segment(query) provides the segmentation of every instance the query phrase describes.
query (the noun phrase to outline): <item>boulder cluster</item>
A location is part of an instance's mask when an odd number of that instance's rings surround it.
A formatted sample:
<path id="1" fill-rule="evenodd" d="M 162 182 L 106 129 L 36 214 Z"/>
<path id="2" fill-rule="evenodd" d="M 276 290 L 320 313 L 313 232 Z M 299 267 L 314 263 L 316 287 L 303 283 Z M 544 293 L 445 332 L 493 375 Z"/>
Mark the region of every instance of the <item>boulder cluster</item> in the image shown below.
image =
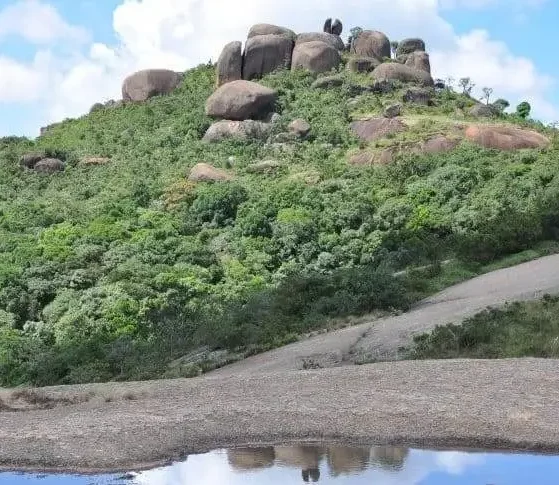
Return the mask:
<path id="1" fill-rule="evenodd" d="M 45 154 L 41 152 L 31 152 L 23 155 L 20 160 L 20 167 L 31 170 L 43 175 L 49 175 L 58 172 L 64 171 L 66 165 L 61 160 L 49 157 Z"/>

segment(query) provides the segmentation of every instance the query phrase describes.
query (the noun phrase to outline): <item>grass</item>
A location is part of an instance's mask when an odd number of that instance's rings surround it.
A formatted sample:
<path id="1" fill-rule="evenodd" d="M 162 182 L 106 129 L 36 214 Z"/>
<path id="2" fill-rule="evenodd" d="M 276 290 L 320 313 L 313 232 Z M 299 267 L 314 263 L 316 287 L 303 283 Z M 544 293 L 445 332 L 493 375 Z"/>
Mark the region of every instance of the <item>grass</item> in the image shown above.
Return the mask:
<path id="1" fill-rule="evenodd" d="M 501 309 L 488 309 L 468 319 L 461 325 L 451 324 L 437 327 L 433 332 L 416 336 L 413 344 L 406 352 L 406 359 L 447 359 L 460 358 L 491 359 L 528 357 L 549 358 L 559 358 L 559 297 L 545 296 L 542 300 L 534 302 L 515 302 Z"/>

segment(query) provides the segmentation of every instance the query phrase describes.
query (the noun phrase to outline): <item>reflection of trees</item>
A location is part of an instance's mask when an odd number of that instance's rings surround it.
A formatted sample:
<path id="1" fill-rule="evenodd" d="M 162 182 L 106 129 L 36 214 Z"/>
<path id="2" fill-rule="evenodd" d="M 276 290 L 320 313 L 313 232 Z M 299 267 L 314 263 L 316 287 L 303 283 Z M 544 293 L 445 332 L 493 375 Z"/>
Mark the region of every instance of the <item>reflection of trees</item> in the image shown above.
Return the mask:
<path id="1" fill-rule="evenodd" d="M 370 465 L 389 470 L 401 470 L 409 453 L 409 449 L 400 447 L 386 446 L 381 447 L 373 447 L 370 453 L 371 461 Z"/>
<path id="2" fill-rule="evenodd" d="M 324 449 L 320 447 L 310 446 L 294 446 L 292 447 L 275 447 L 276 463 L 288 467 L 301 469 L 304 482 L 318 482 L 320 475 L 320 462 L 324 454 Z"/>
<path id="3" fill-rule="evenodd" d="M 240 471 L 247 471 L 256 469 L 265 468 L 273 466 L 275 458 L 275 452 L 273 447 L 267 447 L 263 448 L 245 448 L 231 449 L 227 451 L 228 461 L 232 469 Z"/>
<path id="4" fill-rule="evenodd" d="M 328 462 L 331 475 L 335 477 L 344 474 L 349 474 L 366 470 L 369 463 L 371 449 L 368 447 L 354 447 L 332 446 L 328 448 Z"/>

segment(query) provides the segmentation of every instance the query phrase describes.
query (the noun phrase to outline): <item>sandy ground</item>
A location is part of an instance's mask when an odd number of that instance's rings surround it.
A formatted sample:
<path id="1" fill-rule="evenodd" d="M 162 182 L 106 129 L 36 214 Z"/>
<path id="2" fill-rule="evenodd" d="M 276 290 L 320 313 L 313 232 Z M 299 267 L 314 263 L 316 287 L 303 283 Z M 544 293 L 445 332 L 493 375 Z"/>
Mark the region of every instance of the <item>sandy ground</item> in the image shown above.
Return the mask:
<path id="1" fill-rule="evenodd" d="M 384 360 L 396 356 L 399 346 L 408 343 L 413 334 L 509 300 L 528 299 L 559 291 L 559 255 L 493 273 L 449 289 L 422 303 L 410 313 L 327 334 L 254 357 L 196 379 L 58 387 L 20 393 L 0 389 L 0 445 L 0 468 L 96 471 L 121 471 L 163 464 L 186 455 L 220 447 L 322 440 L 370 445 L 381 444 L 433 447 L 467 447 L 559 452 L 559 361 L 534 359 L 491 361 L 385 362 L 372 365 L 335 367 L 306 371 L 297 370 L 303 357 L 329 352 L 343 356 L 341 364 L 351 363 L 351 357 L 364 352 Z"/>

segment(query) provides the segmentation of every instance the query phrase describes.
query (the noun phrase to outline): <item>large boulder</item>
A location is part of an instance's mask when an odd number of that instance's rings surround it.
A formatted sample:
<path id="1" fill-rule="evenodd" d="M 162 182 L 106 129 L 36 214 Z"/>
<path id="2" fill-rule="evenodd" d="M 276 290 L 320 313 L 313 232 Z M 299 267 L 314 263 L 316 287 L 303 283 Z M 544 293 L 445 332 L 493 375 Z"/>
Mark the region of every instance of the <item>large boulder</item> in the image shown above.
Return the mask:
<path id="1" fill-rule="evenodd" d="M 499 113 L 498 109 L 491 105 L 481 104 L 483 103 L 478 103 L 472 107 L 469 111 L 469 115 L 478 118 L 491 118 L 496 117 Z"/>
<path id="2" fill-rule="evenodd" d="M 253 37 L 264 35 L 282 35 L 290 38 L 294 41 L 297 36 L 292 30 L 283 27 L 264 23 L 256 24 L 250 28 L 247 38 L 249 39 Z"/>
<path id="3" fill-rule="evenodd" d="M 310 134 L 311 130 L 311 126 L 306 120 L 300 119 L 296 119 L 289 124 L 288 127 L 289 132 L 293 134 L 299 138 L 306 138 Z"/>
<path id="4" fill-rule="evenodd" d="M 242 53 L 242 43 L 238 41 L 234 41 L 225 46 L 217 62 L 217 79 L 216 83 L 218 87 L 230 82 L 242 79 L 243 56 Z"/>
<path id="5" fill-rule="evenodd" d="M 294 43 L 293 37 L 283 35 L 270 34 L 264 35 L 254 36 L 248 39 L 245 46 L 243 69 L 243 79 L 248 80 L 259 78 L 278 69 L 289 69 L 291 66 L 291 60 L 293 51 Z"/>
<path id="6" fill-rule="evenodd" d="M 20 165 L 22 168 L 33 169 L 38 162 L 45 158 L 45 154 L 42 152 L 32 152 L 23 155 L 20 159 Z"/>
<path id="7" fill-rule="evenodd" d="M 391 47 L 390 42 L 387 36 L 381 32 L 375 31 L 363 31 L 353 42 L 351 50 L 355 55 L 363 57 L 373 57 L 382 61 L 385 58 L 391 58 Z"/>
<path id="8" fill-rule="evenodd" d="M 454 150 L 458 146 L 460 142 L 460 138 L 452 138 L 442 135 L 436 135 L 420 144 L 416 151 L 417 153 L 426 154 L 430 154 L 445 153 Z"/>
<path id="9" fill-rule="evenodd" d="M 466 138 L 475 143 L 485 148 L 509 151 L 523 149 L 539 149 L 548 147 L 550 143 L 549 139 L 543 135 L 535 131 L 520 128 L 508 125 L 485 125 L 472 125 L 466 128 L 465 133 Z"/>
<path id="10" fill-rule="evenodd" d="M 218 142 L 229 139 L 244 140 L 264 140 L 268 138 L 271 132 L 272 126 L 271 124 L 253 120 L 235 121 L 224 120 L 215 123 L 210 126 L 203 138 L 204 141 L 212 143 Z"/>
<path id="11" fill-rule="evenodd" d="M 212 166 L 206 163 L 199 163 L 191 169 L 188 179 L 192 182 L 209 182 L 228 181 L 233 179 L 232 175 L 225 171 Z"/>
<path id="12" fill-rule="evenodd" d="M 404 93 L 403 98 L 404 103 L 412 103 L 427 106 L 431 105 L 433 102 L 433 98 L 435 94 L 433 90 L 429 88 L 420 88 L 414 87 L 409 89 Z"/>
<path id="13" fill-rule="evenodd" d="M 341 56 L 338 50 L 330 45 L 320 41 L 311 41 L 296 45 L 293 52 L 292 65 L 292 69 L 303 68 L 316 73 L 321 73 L 330 71 L 337 68 L 341 62 Z"/>
<path id="14" fill-rule="evenodd" d="M 296 42 L 296 46 L 303 43 L 320 41 L 330 45 L 336 49 L 340 51 L 345 50 L 345 46 L 343 40 L 338 36 L 333 34 L 322 32 L 312 32 L 308 33 L 302 33 L 297 35 Z"/>
<path id="15" fill-rule="evenodd" d="M 395 118 L 383 118 L 372 118 L 364 120 L 359 120 L 351 123 L 351 129 L 357 137 L 364 141 L 368 142 L 383 138 L 393 134 L 399 133 L 405 131 L 407 128 L 403 122 Z"/>
<path id="16" fill-rule="evenodd" d="M 428 72 L 426 73 L 431 74 L 430 56 L 425 52 L 418 51 L 412 53 L 408 55 L 404 64 L 409 67 L 418 70 Z"/>
<path id="17" fill-rule="evenodd" d="M 405 83 L 413 83 L 425 86 L 434 86 L 434 81 L 430 74 L 424 71 L 412 68 L 408 66 L 398 63 L 391 62 L 387 63 L 384 63 L 375 69 L 371 75 L 376 80 L 381 81 L 388 80 L 399 81 Z"/>
<path id="18" fill-rule="evenodd" d="M 61 160 L 54 158 L 44 158 L 35 164 L 34 168 L 35 172 L 40 173 L 38 174 L 48 175 L 64 171 L 65 165 Z"/>
<path id="19" fill-rule="evenodd" d="M 142 102 L 154 96 L 168 94 L 177 88 L 183 78 L 182 74 L 171 70 L 155 69 L 150 69 L 137 72 L 127 77 L 124 81 L 122 87 L 122 96 L 124 101 L 129 101 Z"/>
<path id="20" fill-rule="evenodd" d="M 244 120 L 262 116 L 270 112 L 277 97 L 277 92 L 274 90 L 250 81 L 238 80 L 226 84 L 217 89 L 208 99 L 206 103 L 206 114 L 211 117 L 220 118 L 228 120 Z"/>
<path id="21" fill-rule="evenodd" d="M 381 64 L 381 61 L 373 57 L 363 57 L 353 56 L 348 60 L 347 65 L 347 69 L 352 72 L 359 73 L 364 73 L 371 72 L 377 67 Z"/>
<path id="22" fill-rule="evenodd" d="M 425 42 L 421 39 L 417 38 L 409 38 L 403 40 L 399 42 L 398 47 L 396 51 L 396 55 L 397 57 L 410 54 L 414 52 L 422 51 L 426 50 Z"/>

